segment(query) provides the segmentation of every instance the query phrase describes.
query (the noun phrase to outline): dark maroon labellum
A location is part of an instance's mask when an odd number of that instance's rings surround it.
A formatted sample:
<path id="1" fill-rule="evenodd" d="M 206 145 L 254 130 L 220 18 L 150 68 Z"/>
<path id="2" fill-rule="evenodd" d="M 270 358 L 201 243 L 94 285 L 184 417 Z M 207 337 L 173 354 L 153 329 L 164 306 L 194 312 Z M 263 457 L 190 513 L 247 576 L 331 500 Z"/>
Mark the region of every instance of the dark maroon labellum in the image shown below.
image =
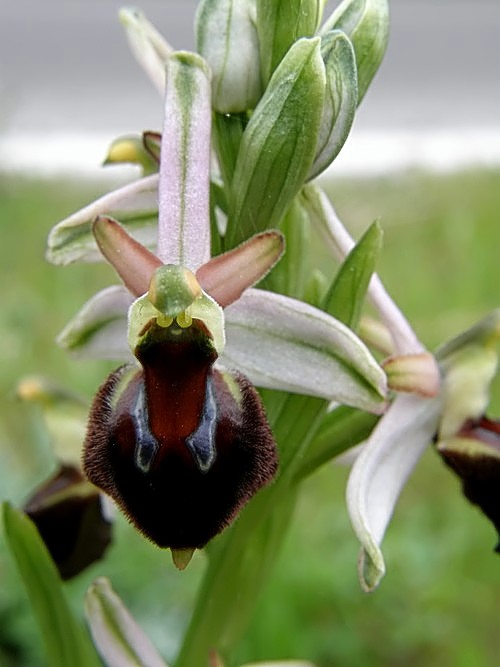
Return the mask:
<path id="1" fill-rule="evenodd" d="M 77 575 L 91 564 L 100 559 L 111 542 L 111 524 L 103 515 L 101 494 L 87 482 L 80 471 L 72 466 L 62 465 L 56 474 L 38 488 L 26 503 L 23 509 L 35 524 L 63 579 L 67 580 Z"/>
<path id="2" fill-rule="evenodd" d="M 457 434 L 456 438 L 470 440 L 470 450 L 466 452 L 452 446 L 443 448 L 439 447 L 439 452 L 448 466 L 461 478 L 463 493 L 468 500 L 479 507 L 488 519 L 492 522 L 500 536 L 500 422 L 483 417 L 479 419 L 467 421 Z M 495 548 L 496 553 L 500 553 L 500 541 Z M 491 449 L 491 454 L 486 450 Z"/>
<path id="3" fill-rule="evenodd" d="M 200 548 L 230 523 L 248 500 L 275 475 L 277 464 L 276 447 L 257 392 L 243 375 L 222 373 L 213 368 L 216 355 L 210 343 L 209 334 L 201 321 L 195 320 L 189 328 L 181 329 L 176 323 L 163 329 L 154 323 L 135 353 L 142 367 L 127 365 L 111 374 L 97 394 L 91 410 L 84 454 L 84 469 L 90 480 L 113 498 L 139 530 L 159 546 L 180 549 Z"/>

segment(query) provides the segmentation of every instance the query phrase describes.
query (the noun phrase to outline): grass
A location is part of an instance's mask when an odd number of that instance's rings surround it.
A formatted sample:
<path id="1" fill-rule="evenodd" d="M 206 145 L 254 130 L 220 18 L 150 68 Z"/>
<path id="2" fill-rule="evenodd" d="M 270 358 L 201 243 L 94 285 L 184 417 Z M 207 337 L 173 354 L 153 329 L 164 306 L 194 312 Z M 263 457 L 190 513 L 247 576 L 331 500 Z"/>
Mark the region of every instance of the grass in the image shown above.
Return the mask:
<path id="1" fill-rule="evenodd" d="M 327 465 L 308 482 L 273 578 L 240 649 L 240 660 L 307 656 L 321 667 L 349 666 L 376 667 L 418 666 L 491 667 L 498 657 L 498 592 L 500 588 L 500 558 L 492 553 L 496 535 L 485 519 L 462 499 L 458 483 L 430 450 L 405 490 L 385 542 L 388 573 L 379 590 L 368 597 L 359 590 L 355 566 L 358 547 L 348 523 L 343 496 L 347 469 Z M 440 176 L 416 173 L 373 179 L 334 182 L 330 188 L 339 214 L 357 237 L 378 216 L 386 233 L 379 273 L 425 343 L 431 348 L 472 324 L 498 304 L 498 212 L 500 208 L 500 172 L 486 171 Z M 19 502 L 50 468 L 48 445 L 39 428 L 39 416 L 17 404 L 12 395 L 17 379 L 27 373 L 47 374 L 90 396 L 110 368 L 109 364 L 72 361 L 52 343 L 56 334 L 87 298 L 114 279 L 108 268 L 93 266 L 51 267 L 43 262 L 45 239 L 50 226 L 106 189 L 91 184 L 5 179 L 0 187 L 2 309 L 0 313 L 0 392 L 0 444 L 3 460 L 0 470 L 1 495 Z M 80 608 L 83 592 L 96 575 L 107 575 L 164 654 L 172 657 L 204 564 L 200 554 L 182 575 L 172 568 L 167 555 L 147 543 L 119 519 L 115 544 L 106 559 L 66 586 L 73 603 Z M 40 646 L 17 574 L 0 540 L 0 645 L 0 665 L 41 666 Z M 492 412 L 500 412 L 500 389 L 497 382 Z"/>

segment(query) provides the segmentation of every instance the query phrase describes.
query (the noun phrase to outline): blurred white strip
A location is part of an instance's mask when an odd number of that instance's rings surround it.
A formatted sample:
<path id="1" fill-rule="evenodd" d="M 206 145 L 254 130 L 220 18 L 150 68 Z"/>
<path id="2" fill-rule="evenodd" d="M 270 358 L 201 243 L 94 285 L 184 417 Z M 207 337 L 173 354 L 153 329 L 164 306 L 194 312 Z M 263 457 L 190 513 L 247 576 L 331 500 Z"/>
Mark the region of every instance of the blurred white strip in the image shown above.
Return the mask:
<path id="1" fill-rule="evenodd" d="M 459 127 L 450 129 L 430 128 L 385 130 L 381 129 L 365 130 L 354 130 L 335 162 L 322 177 L 339 176 L 375 175 L 413 168 L 429 169 L 436 171 L 451 171 L 473 166 L 491 167 L 500 166 L 500 126 L 476 128 Z M 78 134 L 74 133 L 48 134 L 29 133 L 0 135 L 0 172 L 11 172 L 42 176 L 81 176 L 91 178 L 102 178 L 104 174 L 116 178 L 137 176 L 137 167 L 112 166 L 104 169 L 100 166 L 106 154 L 107 147 L 115 137 L 111 134 L 101 133 Z"/>
<path id="2" fill-rule="evenodd" d="M 107 175 L 111 178 L 121 179 L 127 176 L 131 178 L 139 176 L 139 172 L 136 166 L 117 165 L 102 167 L 109 146 L 116 135 L 104 133 L 65 133 L 13 133 L 0 136 L 0 173 L 16 173 L 22 175 L 49 177 L 83 177 L 99 179 Z"/>
<path id="3" fill-rule="evenodd" d="M 354 131 L 327 174 L 365 175 L 397 171 L 410 168 L 421 168 L 436 171 L 451 171 L 473 166 L 492 167 L 500 165 L 500 126 L 484 127 L 424 128 L 385 130 L 366 130 Z"/>

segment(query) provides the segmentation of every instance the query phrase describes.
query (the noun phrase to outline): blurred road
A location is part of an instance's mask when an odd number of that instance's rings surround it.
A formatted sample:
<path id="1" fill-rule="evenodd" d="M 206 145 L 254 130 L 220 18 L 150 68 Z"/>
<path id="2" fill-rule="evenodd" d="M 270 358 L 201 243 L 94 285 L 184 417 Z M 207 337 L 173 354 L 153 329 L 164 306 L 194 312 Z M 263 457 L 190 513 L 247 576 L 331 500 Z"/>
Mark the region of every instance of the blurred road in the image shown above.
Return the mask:
<path id="1" fill-rule="evenodd" d="M 17 0 L 1 5 L 0 14 L 0 133 L 9 136 L 80 133 L 112 135 L 149 128 L 160 128 L 161 108 L 157 94 L 130 54 L 117 13 L 123 2 L 115 0 Z M 494 0 L 391 0 L 392 25 L 389 49 L 383 64 L 359 112 L 354 132 L 382 130 L 408 133 L 428 129 L 445 131 L 485 133 L 500 128 L 500 2 Z M 193 49 L 192 22 L 197 1 L 193 0 L 138 0 L 139 6 L 175 48 Z"/>

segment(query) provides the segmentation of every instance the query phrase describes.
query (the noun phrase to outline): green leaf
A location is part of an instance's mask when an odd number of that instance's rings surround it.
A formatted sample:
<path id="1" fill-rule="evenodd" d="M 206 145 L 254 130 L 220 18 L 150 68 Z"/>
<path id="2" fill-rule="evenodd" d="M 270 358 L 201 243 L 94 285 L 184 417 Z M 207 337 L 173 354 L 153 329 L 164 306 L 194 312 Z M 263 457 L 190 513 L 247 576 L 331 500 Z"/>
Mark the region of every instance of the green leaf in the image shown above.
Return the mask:
<path id="1" fill-rule="evenodd" d="M 281 230 L 286 240 L 286 252 L 280 261 L 273 269 L 269 277 L 261 284 L 261 288 L 280 293 L 300 299 L 303 297 L 304 285 L 310 270 L 310 258 L 307 250 L 310 237 L 309 230 L 309 219 L 304 209 L 298 201 L 294 200 L 283 219 Z"/>
<path id="2" fill-rule="evenodd" d="M 378 416 L 346 406 L 339 406 L 325 415 L 316 435 L 302 460 L 296 477 L 300 480 L 308 476 L 321 466 L 367 438 L 370 434 L 378 420 Z"/>
<path id="3" fill-rule="evenodd" d="M 273 73 L 293 43 L 303 37 L 309 37 L 313 36 L 318 26 L 321 14 L 322 4 L 321 0 L 257 0 L 257 29 L 260 47 L 262 81 L 267 84 Z"/>
<path id="4" fill-rule="evenodd" d="M 4 527 L 6 538 L 26 588 L 44 640 L 47 662 L 50 667 L 76 666 L 81 667 L 97 667 L 101 664 L 84 626 L 75 618 L 63 592 L 62 584 L 55 566 L 37 530 L 31 520 L 21 511 L 13 508 L 8 502 L 2 505 Z"/>
<path id="5" fill-rule="evenodd" d="M 321 58 L 319 38 L 300 40 L 293 45 L 275 72 L 269 85 L 244 131 L 236 163 L 229 205 L 228 238 L 229 248 L 257 232 L 278 226 L 293 198 L 304 183 L 315 156 L 325 94 L 325 68 Z"/>
<path id="6" fill-rule="evenodd" d="M 358 80 L 358 104 L 360 103 L 379 67 L 386 51 L 389 33 L 389 7 L 388 0 L 344 0 L 334 11 L 323 27 L 321 33 L 325 34 L 332 29 L 342 30 L 350 39 L 353 45 L 356 57 Z"/>
<path id="7" fill-rule="evenodd" d="M 364 300 L 381 248 L 383 234 L 379 222 L 375 221 L 368 229 L 357 244 L 348 255 L 342 264 L 338 273 L 328 291 L 323 304 L 323 309 L 334 317 L 353 329 L 357 328 Z"/>
<path id="8" fill-rule="evenodd" d="M 229 187 L 233 176 L 239 149 L 241 141 L 247 120 L 246 114 L 225 114 L 215 113 L 213 125 L 213 138 L 224 183 Z"/>
<path id="9" fill-rule="evenodd" d="M 147 636 L 136 622 L 117 594 L 113 590 L 110 583 L 105 577 L 96 580 L 87 591 L 85 599 L 85 608 L 93 639 L 108 667 L 168 667 Z"/>

